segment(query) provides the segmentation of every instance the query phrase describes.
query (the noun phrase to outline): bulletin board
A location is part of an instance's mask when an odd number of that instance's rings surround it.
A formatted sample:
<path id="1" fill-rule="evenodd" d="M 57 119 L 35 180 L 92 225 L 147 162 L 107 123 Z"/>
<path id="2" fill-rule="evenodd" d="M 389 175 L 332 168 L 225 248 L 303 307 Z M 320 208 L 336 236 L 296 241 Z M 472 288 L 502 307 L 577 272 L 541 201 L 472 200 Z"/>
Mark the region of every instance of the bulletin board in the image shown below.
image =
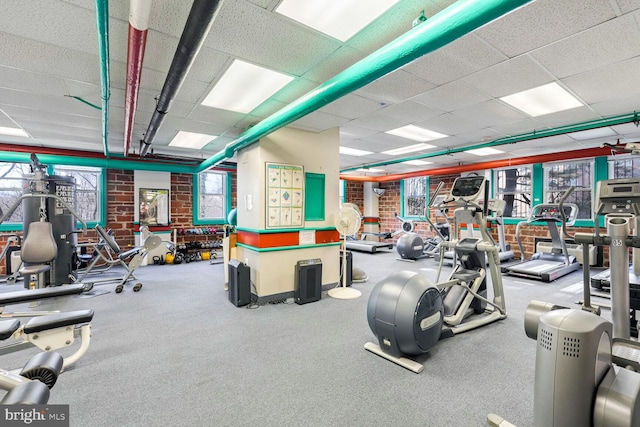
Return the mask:
<path id="1" fill-rule="evenodd" d="M 283 228 L 295 228 L 304 226 L 304 168 L 300 165 L 295 165 L 272 163 L 266 162 L 266 229 Z"/>

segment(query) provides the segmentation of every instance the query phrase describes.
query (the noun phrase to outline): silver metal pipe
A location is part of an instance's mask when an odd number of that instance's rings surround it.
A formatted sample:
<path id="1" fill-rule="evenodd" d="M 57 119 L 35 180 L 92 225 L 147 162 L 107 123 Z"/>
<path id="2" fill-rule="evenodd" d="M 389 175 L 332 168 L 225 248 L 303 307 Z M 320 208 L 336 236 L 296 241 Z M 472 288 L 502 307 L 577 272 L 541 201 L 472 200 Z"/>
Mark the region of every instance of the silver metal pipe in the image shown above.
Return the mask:
<path id="1" fill-rule="evenodd" d="M 630 339 L 630 326 L 629 315 L 630 309 L 629 270 L 629 252 L 626 243 L 626 239 L 629 235 L 630 231 L 630 223 L 631 218 L 617 217 L 606 217 L 606 224 L 607 232 L 611 239 L 610 250 L 610 267 L 611 299 L 613 330 L 613 338 L 619 338 Z"/>

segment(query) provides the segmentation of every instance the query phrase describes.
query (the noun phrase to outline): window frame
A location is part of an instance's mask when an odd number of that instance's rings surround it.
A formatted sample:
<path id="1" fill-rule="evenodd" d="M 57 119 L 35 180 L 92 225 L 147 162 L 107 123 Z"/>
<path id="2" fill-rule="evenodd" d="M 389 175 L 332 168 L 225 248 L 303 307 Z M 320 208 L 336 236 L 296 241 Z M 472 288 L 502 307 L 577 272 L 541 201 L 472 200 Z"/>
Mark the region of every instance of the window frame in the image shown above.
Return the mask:
<path id="1" fill-rule="evenodd" d="M 60 174 L 60 172 L 70 171 L 75 172 L 100 172 L 97 181 L 96 200 L 98 212 L 97 219 L 88 221 L 83 218 L 88 228 L 93 228 L 99 224 L 104 227 L 106 226 L 107 201 L 107 174 L 105 168 L 55 164 L 50 166 L 49 174 L 68 176 Z M 77 228 L 81 228 L 81 224 L 77 221 Z M 77 200 L 78 190 L 76 186 L 76 198 Z"/>
<path id="2" fill-rule="evenodd" d="M 228 215 L 231 210 L 232 197 L 232 178 L 230 172 L 215 170 L 208 170 L 197 174 L 193 174 L 193 198 L 192 221 L 193 225 L 213 225 L 226 224 Z M 200 177 L 206 173 L 215 173 L 223 176 L 224 180 L 223 187 L 224 217 L 218 218 L 199 218 L 200 194 Z"/>
<path id="3" fill-rule="evenodd" d="M 492 190 L 494 198 L 501 198 L 505 195 L 498 187 L 498 179 L 497 174 L 501 171 L 512 169 L 517 169 L 528 168 L 530 173 L 530 188 L 529 192 L 519 191 L 510 192 L 509 194 L 528 194 L 530 199 L 529 214 L 525 217 L 515 217 L 511 216 L 509 217 L 505 216 L 503 219 L 505 224 L 516 224 L 523 220 L 527 220 L 530 216 L 531 209 L 534 204 L 534 169 L 535 169 L 533 164 L 525 164 L 527 165 L 522 165 L 499 168 L 492 171 L 492 182 L 493 180 Z"/>
<path id="4" fill-rule="evenodd" d="M 401 202 L 400 211 L 400 216 L 405 219 L 419 219 L 424 218 L 424 211 L 419 215 L 407 215 L 407 194 L 406 183 L 408 180 L 421 179 L 425 180 L 424 184 L 425 192 L 424 196 L 425 204 L 425 209 L 427 205 L 428 207 L 430 195 L 429 190 L 430 184 L 430 180 L 429 176 L 419 176 L 415 177 L 400 180 L 400 196 Z"/>

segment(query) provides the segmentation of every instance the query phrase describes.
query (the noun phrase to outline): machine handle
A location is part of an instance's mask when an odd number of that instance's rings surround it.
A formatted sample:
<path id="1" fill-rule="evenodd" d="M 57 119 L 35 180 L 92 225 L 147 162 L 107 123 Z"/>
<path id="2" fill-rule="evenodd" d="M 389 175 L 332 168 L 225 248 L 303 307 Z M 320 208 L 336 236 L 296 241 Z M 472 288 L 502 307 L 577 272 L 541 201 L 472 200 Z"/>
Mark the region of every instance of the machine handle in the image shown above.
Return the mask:
<path id="1" fill-rule="evenodd" d="M 562 234 L 568 238 L 573 239 L 574 237 L 569 234 L 567 230 L 567 220 L 566 215 L 564 211 L 564 203 L 569 196 L 574 192 L 576 186 L 570 186 L 565 192 L 560 199 L 558 204 L 562 221 Z"/>

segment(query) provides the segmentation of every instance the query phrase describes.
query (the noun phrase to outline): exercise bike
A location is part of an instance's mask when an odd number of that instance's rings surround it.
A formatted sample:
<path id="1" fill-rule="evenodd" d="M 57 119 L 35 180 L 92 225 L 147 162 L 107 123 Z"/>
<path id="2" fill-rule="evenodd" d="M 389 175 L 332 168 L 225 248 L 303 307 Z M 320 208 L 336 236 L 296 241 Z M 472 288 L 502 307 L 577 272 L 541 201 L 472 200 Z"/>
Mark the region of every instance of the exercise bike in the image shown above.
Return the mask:
<path id="1" fill-rule="evenodd" d="M 440 209 L 455 207 L 454 218 L 475 223 L 480 227 L 481 237 L 457 239 L 442 242 L 443 247 L 455 250 L 460 261 L 451 274 L 448 280 L 434 285 L 425 277 L 417 273 L 404 271 L 395 273 L 379 282 L 372 291 L 367 305 L 367 317 L 370 328 L 378 340 L 377 344 L 369 342 L 365 344 L 365 349 L 418 374 L 424 369 L 423 365 L 407 357 L 427 353 L 441 338 L 450 337 L 506 318 L 507 314 L 499 265 L 498 249 L 486 228 L 486 211 L 480 205 L 480 199 L 486 199 L 488 195 L 485 177 L 458 177 L 447 198 L 436 207 Z M 494 298 L 488 299 L 485 255 L 489 258 L 489 266 Z M 424 214 L 429 222 L 429 211 Z M 441 184 L 436 191 L 436 196 L 441 189 Z"/>

